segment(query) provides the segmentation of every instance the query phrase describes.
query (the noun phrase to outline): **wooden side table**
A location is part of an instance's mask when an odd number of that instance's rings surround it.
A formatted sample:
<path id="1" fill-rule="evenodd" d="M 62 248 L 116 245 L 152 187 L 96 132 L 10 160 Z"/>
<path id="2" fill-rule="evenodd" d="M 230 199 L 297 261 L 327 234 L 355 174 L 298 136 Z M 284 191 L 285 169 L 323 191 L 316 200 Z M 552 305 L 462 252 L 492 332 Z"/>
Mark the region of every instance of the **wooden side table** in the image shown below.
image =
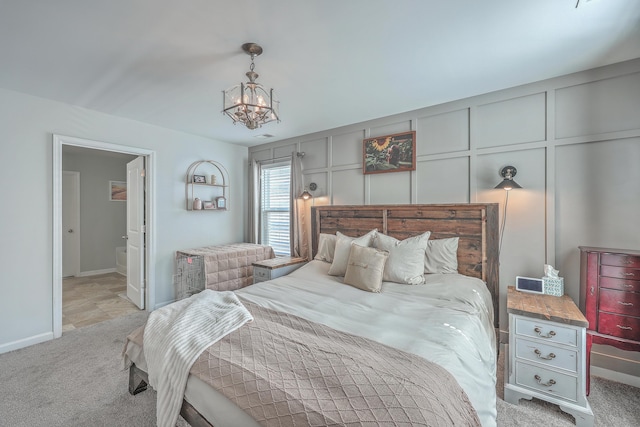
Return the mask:
<path id="1" fill-rule="evenodd" d="M 277 257 L 271 259 L 255 262 L 253 264 L 253 283 L 256 283 L 273 279 L 290 273 L 308 262 L 305 258 L 291 257 Z"/>
<path id="2" fill-rule="evenodd" d="M 594 426 L 594 416 L 586 397 L 586 329 L 589 323 L 568 295 L 560 297 L 516 291 L 514 287 L 509 286 L 507 297 L 507 311 L 509 315 L 509 343 L 506 355 L 508 362 L 508 378 L 505 382 L 504 391 L 505 401 L 516 405 L 521 398 L 530 399 L 534 397 L 559 405 L 560 409 L 574 416 L 578 426 L 590 427 Z"/>

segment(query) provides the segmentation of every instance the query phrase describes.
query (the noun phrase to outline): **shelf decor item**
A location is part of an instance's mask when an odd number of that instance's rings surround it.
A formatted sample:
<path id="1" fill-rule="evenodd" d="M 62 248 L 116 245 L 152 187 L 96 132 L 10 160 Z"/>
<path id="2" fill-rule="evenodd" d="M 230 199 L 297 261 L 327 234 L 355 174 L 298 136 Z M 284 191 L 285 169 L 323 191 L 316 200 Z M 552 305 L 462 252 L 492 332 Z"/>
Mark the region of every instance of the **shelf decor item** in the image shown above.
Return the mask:
<path id="1" fill-rule="evenodd" d="M 216 204 L 212 201 L 204 201 L 203 204 L 203 209 L 205 210 L 216 209 Z"/>
<path id="2" fill-rule="evenodd" d="M 193 210 L 201 210 L 203 207 L 201 199 L 197 198 L 195 198 L 193 202 Z"/>
<path id="3" fill-rule="evenodd" d="M 203 175 L 193 175 L 193 182 L 196 183 L 206 183 L 206 177 Z"/>
<path id="4" fill-rule="evenodd" d="M 412 171 L 416 169 L 416 131 L 406 132 L 383 136 L 368 138 L 363 140 L 363 174 L 369 174 L 408 171 Z"/>
<path id="5" fill-rule="evenodd" d="M 226 209 L 226 198 L 224 197 L 218 197 L 214 200 L 216 200 L 216 205 L 217 209 Z"/>

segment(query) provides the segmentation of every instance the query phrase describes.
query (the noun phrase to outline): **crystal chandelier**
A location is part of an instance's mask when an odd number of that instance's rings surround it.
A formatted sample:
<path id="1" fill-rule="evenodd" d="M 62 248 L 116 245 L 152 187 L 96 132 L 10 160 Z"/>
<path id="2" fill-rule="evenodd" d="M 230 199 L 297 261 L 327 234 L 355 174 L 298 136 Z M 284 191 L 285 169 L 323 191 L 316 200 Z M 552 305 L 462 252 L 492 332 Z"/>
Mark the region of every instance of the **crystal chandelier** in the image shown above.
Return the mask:
<path id="1" fill-rule="evenodd" d="M 248 82 L 237 85 L 223 91 L 223 113 L 227 114 L 232 119 L 234 124 L 240 122 L 250 129 L 255 129 L 260 127 L 264 124 L 275 120 L 279 122 L 279 101 L 276 100 L 272 89 L 266 90 L 260 84 L 255 81 L 259 76 L 254 70 L 254 58 L 260 55 L 263 51 L 262 47 L 255 43 L 246 43 L 242 45 L 243 51 L 251 56 L 251 61 L 250 70 L 246 74 L 249 80 Z"/>

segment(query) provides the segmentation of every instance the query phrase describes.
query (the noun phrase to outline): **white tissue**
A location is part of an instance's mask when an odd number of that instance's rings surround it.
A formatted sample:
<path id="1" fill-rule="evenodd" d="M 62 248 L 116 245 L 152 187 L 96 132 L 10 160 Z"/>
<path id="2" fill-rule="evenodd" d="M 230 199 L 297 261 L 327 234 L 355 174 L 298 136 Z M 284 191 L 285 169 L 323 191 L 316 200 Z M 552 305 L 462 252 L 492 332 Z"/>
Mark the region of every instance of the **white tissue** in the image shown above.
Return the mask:
<path id="1" fill-rule="evenodd" d="M 559 278 L 559 270 L 555 270 L 552 265 L 545 264 L 544 267 L 545 277 L 552 278 Z"/>

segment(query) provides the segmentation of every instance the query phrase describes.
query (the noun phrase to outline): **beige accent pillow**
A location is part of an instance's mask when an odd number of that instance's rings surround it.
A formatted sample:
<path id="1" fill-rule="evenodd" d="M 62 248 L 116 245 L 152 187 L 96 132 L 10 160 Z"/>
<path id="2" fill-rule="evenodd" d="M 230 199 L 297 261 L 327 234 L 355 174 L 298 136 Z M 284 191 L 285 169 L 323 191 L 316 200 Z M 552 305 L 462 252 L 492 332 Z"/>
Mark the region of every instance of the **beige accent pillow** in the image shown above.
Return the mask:
<path id="1" fill-rule="evenodd" d="M 381 289 L 385 264 L 388 258 L 388 253 L 371 247 L 363 247 L 353 243 L 350 248 L 350 253 L 344 278 L 344 283 L 366 291 L 379 293 Z"/>
<path id="2" fill-rule="evenodd" d="M 446 274 L 458 273 L 457 248 L 458 250 L 459 237 L 449 238 L 444 239 L 430 240 L 427 249 L 424 260 L 424 273 L 444 273 Z"/>
<path id="3" fill-rule="evenodd" d="M 367 247 L 371 246 L 373 240 L 378 229 L 374 229 L 363 236 L 356 238 L 344 235 L 340 232 L 336 232 L 337 237 L 336 242 L 333 261 L 328 273 L 329 275 L 338 276 L 344 276 L 346 270 L 350 252 L 350 247 L 352 243 Z"/>
<path id="4" fill-rule="evenodd" d="M 424 232 L 426 233 L 400 241 L 399 240 L 378 232 L 373 246 L 378 249 L 389 252 L 389 256 L 384 271 L 383 280 L 399 283 L 415 285 L 424 283 L 424 272 L 425 254 L 428 244 L 430 232 Z"/>
<path id="5" fill-rule="evenodd" d="M 333 261 L 337 237 L 338 236 L 324 233 L 320 233 L 319 238 L 318 249 L 314 259 L 323 261 L 331 263 Z"/>

